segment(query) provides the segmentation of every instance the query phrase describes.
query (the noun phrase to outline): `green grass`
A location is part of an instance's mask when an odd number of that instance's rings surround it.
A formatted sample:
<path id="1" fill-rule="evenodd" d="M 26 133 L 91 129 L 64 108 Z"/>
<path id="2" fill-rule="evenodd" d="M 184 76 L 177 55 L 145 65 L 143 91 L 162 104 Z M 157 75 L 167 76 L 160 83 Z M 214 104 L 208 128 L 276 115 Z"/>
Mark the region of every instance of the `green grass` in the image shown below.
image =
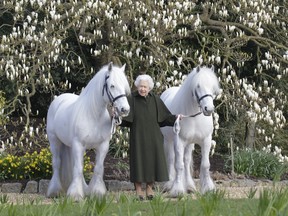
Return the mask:
<path id="1" fill-rule="evenodd" d="M 154 200 L 141 202 L 136 200 L 133 196 L 120 195 L 118 196 L 109 196 L 101 200 L 99 199 L 87 199 L 81 202 L 76 203 L 67 199 L 56 199 L 54 203 L 50 204 L 41 204 L 41 201 L 33 203 L 25 204 L 17 203 L 19 204 L 0 204 L 0 215 L 18 216 L 19 215 L 39 215 L 43 216 L 54 215 L 67 215 L 71 216 L 88 215 L 121 215 L 126 216 L 147 215 L 152 216 L 169 215 L 174 216 L 179 215 L 183 216 L 188 215 L 234 215 L 255 215 L 257 211 L 258 199 L 217 199 L 216 205 L 212 199 L 212 210 L 207 214 L 206 208 L 209 203 L 204 201 L 211 201 L 211 198 L 203 198 L 194 199 L 188 196 L 180 199 L 165 199 L 161 196 L 156 196 Z"/>
<path id="2" fill-rule="evenodd" d="M 110 194 L 102 198 L 87 198 L 79 202 L 75 202 L 70 199 L 64 198 L 59 198 L 55 199 L 49 204 L 44 204 L 42 199 L 20 200 L 11 204 L 8 196 L 4 194 L 0 194 L 0 215 L 17 216 L 29 216 L 33 215 L 50 216 L 66 215 L 73 216 L 99 215 L 120 216 L 163 216 L 189 216 L 197 215 L 204 216 L 264 216 L 280 216 L 288 215 L 288 187 L 276 188 L 268 188 L 260 191 L 259 198 L 255 198 L 255 191 L 251 190 L 244 199 L 228 199 L 225 195 L 225 191 L 217 190 L 207 193 L 203 195 L 199 194 L 182 196 L 177 199 L 172 199 L 165 197 L 158 192 L 152 201 L 138 201 L 134 194 L 120 193 Z"/>

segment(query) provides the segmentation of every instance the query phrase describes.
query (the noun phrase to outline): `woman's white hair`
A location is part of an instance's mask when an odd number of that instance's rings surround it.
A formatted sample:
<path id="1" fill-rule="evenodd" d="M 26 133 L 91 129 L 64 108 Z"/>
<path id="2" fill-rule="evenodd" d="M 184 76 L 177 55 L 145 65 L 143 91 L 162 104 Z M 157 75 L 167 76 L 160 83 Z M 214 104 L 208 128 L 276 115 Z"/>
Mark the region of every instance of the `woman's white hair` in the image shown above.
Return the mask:
<path id="1" fill-rule="evenodd" d="M 141 81 L 147 81 L 149 86 L 150 90 L 152 90 L 154 86 L 154 84 L 153 80 L 151 76 L 146 74 L 141 74 L 143 75 L 139 75 L 136 79 L 134 83 L 137 88 L 138 88 L 139 85 Z"/>

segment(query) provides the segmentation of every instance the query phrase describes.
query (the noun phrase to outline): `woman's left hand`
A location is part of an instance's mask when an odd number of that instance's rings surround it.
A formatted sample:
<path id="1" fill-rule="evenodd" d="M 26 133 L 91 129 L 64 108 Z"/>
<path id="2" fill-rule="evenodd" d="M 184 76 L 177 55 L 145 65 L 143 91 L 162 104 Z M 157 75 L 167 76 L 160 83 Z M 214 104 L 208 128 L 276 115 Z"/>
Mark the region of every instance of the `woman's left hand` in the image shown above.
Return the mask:
<path id="1" fill-rule="evenodd" d="M 183 116 L 182 114 L 178 114 L 177 117 L 178 118 L 180 119 L 178 120 L 182 120 Z"/>

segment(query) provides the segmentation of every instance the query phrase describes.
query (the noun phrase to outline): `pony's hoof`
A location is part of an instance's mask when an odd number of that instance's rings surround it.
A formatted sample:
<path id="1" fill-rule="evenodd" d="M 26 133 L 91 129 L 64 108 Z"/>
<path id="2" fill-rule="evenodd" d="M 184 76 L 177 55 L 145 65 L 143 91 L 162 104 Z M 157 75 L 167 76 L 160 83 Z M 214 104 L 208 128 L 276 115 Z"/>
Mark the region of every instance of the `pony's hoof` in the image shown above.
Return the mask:
<path id="1" fill-rule="evenodd" d="M 197 190 L 195 186 L 196 185 L 187 187 L 187 193 L 189 193 L 189 194 L 197 192 Z"/>
<path id="2" fill-rule="evenodd" d="M 185 191 L 183 190 L 170 190 L 169 195 L 169 197 L 174 198 L 180 197 L 184 195 L 185 193 Z"/>
<path id="3" fill-rule="evenodd" d="M 68 197 L 74 200 L 75 201 L 79 201 L 83 200 L 85 196 L 84 193 L 85 192 L 69 190 L 68 189 L 67 196 Z"/>
<path id="4" fill-rule="evenodd" d="M 47 193 L 46 196 L 48 198 L 55 198 L 60 196 L 60 193 Z"/>
<path id="5" fill-rule="evenodd" d="M 169 193 L 168 197 L 172 198 L 176 198 L 184 196 L 184 193 Z"/>
<path id="6" fill-rule="evenodd" d="M 204 194 L 207 192 L 216 190 L 216 188 L 214 184 L 210 185 L 208 185 L 201 187 L 201 193 Z"/>
<path id="7" fill-rule="evenodd" d="M 193 194 L 197 192 L 197 190 L 195 189 L 188 189 L 187 192 L 189 194 Z"/>
<path id="8" fill-rule="evenodd" d="M 61 196 L 61 194 L 63 194 L 64 193 L 62 189 L 48 189 L 46 195 L 47 198 L 53 198 Z"/>
<path id="9" fill-rule="evenodd" d="M 78 202 L 82 201 L 84 198 L 84 196 L 78 195 L 74 195 L 76 194 L 72 195 L 68 195 L 68 198 L 71 198 L 73 201 Z"/>
<path id="10" fill-rule="evenodd" d="M 169 182 L 171 181 L 167 182 L 166 182 L 163 187 L 163 192 L 169 192 L 171 189 L 173 185 L 173 182 Z"/>

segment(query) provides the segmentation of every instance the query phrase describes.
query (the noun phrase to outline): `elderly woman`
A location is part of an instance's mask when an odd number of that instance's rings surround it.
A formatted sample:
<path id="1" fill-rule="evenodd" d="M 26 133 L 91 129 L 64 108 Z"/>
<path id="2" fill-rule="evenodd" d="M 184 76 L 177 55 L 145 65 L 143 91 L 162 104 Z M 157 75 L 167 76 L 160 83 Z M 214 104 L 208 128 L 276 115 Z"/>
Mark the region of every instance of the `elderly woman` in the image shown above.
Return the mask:
<path id="1" fill-rule="evenodd" d="M 130 127 L 130 147 L 129 151 L 130 155 L 130 181 L 134 183 L 136 191 L 136 193 L 140 200 L 143 200 L 145 195 L 142 189 L 142 183 L 146 183 L 146 196 L 149 200 L 153 199 L 154 194 L 153 189 L 153 185 L 155 181 L 160 182 L 169 181 L 163 144 L 163 137 L 159 127 L 166 126 L 173 126 L 177 117 L 171 113 L 159 97 L 151 91 L 153 89 L 154 85 L 152 78 L 148 75 L 144 74 L 137 77 L 134 83 L 138 90 L 132 93 L 130 99 L 129 97 L 130 111 L 128 116 L 123 119 L 121 127 L 122 126 Z"/>

